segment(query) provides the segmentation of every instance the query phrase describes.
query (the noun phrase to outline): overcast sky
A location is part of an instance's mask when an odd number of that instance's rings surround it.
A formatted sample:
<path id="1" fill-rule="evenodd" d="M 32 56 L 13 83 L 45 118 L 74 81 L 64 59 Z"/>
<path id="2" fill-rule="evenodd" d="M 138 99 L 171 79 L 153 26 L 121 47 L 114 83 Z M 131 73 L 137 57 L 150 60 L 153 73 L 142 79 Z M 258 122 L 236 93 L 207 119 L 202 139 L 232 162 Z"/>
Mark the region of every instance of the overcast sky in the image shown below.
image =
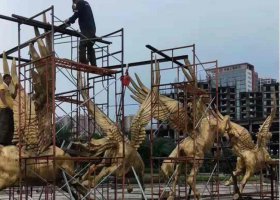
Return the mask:
<path id="1" fill-rule="evenodd" d="M 253 64 L 261 77 L 272 77 L 278 79 L 279 57 L 279 4 L 278 0 L 237 0 L 233 1 L 217 0 L 88 0 L 93 10 L 97 28 L 97 35 L 102 35 L 123 28 L 125 32 L 125 63 L 149 59 L 150 51 L 144 46 L 149 43 L 159 49 L 169 48 L 192 44 L 196 44 L 197 54 L 201 61 L 218 60 L 220 66 L 246 62 Z M 71 0 L 1 0 L 0 14 L 9 16 L 13 13 L 29 17 L 52 5 L 55 5 L 55 15 L 62 19 L 66 19 L 72 15 Z M 17 45 L 17 36 L 16 25 L 4 21 L 0 19 L 0 35 L 2 39 L 0 46 L 0 51 L 9 49 Z M 78 29 L 77 23 L 73 27 Z"/>
<path id="2" fill-rule="evenodd" d="M 149 44 L 159 49 L 164 49 L 193 44 L 196 44 L 196 51 L 197 55 L 202 62 L 209 61 L 218 60 L 219 66 L 229 65 L 247 62 L 254 65 L 260 77 L 269 77 L 279 79 L 279 4 L 278 0 L 236 0 L 232 1 L 222 0 L 88 0 L 93 10 L 97 29 L 97 37 L 124 28 L 125 36 L 125 63 L 141 61 L 150 59 L 150 52 L 144 45 Z M 14 14 L 30 17 L 47 8 L 54 4 L 55 10 L 55 16 L 63 20 L 69 18 L 72 14 L 72 0 L 0 0 L 0 14 L 10 16 Z M 13 48 L 17 45 L 17 24 L 0 19 L 0 52 Z M 130 73 L 137 71 L 143 81 L 149 86 L 149 82 L 150 68 L 145 68 L 142 67 L 130 69 Z M 22 26 L 21 43 L 35 36 L 31 27 Z M 65 77 L 61 78 L 57 77 L 59 83 L 56 90 L 71 90 L 70 85 L 73 89 L 77 87 L 65 82 Z M 56 46 L 56 51 L 60 57 L 70 57 L 66 55 L 62 55 L 61 52 L 70 52 L 65 45 Z M 133 106 L 125 110 L 125 115 L 130 114 L 134 114 L 139 106 Z M 125 104 L 136 103 L 129 98 L 129 93 L 126 93 Z M 168 76 L 168 70 L 166 75 L 162 73 L 162 79 L 170 78 L 173 82 L 176 78 Z M 97 101 L 103 102 L 106 95 L 97 95 Z M 67 103 L 63 109 L 69 113 L 70 109 Z M 104 85 L 98 86 L 100 91 L 104 90 Z M 59 115 L 65 115 L 64 111 L 57 111 Z M 78 29 L 77 22 L 72 28 Z M 184 54 L 190 54 L 190 52 L 181 52 Z M 112 114 L 114 115 L 114 107 L 112 107 Z M 114 102 L 114 97 L 109 100 Z M 113 95 L 112 91 L 109 95 Z"/>

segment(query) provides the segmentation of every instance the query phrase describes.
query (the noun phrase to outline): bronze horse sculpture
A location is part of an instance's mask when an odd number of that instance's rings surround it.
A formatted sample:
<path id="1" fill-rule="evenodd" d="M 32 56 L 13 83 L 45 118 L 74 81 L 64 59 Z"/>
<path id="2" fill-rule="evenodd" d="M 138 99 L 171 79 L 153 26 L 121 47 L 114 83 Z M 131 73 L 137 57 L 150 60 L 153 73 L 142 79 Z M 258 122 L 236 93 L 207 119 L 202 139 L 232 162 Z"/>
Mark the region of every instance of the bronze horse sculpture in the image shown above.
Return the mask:
<path id="1" fill-rule="evenodd" d="M 229 137 L 233 152 L 237 155 L 237 159 L 236 168 L 233 172 L 233 176 L 237 177 L 238 176 L 243 174 L 244 175 L 240 183 L 240 193 L 242 193 L 246 184 L 252 175 L 267 167 L 268 163 L 272 161 L 279 162 L 279 160 L 272 159 L 267 149 L 267 145 L 272 135 L 269 131 L 270 128 L 276 113 L 276 102 L 274 99 L 274 106 L 270 114 L 259 128 L 259 132 L 257 134 L 257 143 L 255 144 L 251 137 L 251 136 L 247 129 L 233 122 L 229 122 L 229 129 L 227 133 Z M 229 185 L 233 184 L 233 178 L 231 175 L 230 179 L 225 182 L 225 185 L 229 186 Z M 240 194 L 236 193 L 234 196 L 234 199 L 238 199 Z M 224 117 L 220 115 L 221 119 Z"/>
<path id="2" fill-rule="evenodd" d="M 187 182 L 193 190 L 195 198 L 199 199 L 199 193 L 196 188 L 196 176 L 201 165 L 202 165 L 205 153 L 211 149 L 217 136 L 217 132 L 221 137 L 228 127 L 229 116 L 225 116 L 222 120 L 218 118 L 216 114 L 213 114 L 213 110 L 207 110 L 202 96 L 194 105 L 190 104 L 187 105 L 191 111 L 196 110 L 195 114 L 186 113 L 186 109 L 182 103 L 176 100 L 170 98 L 163 95 L 159 94 L 156 102 L 153 107 L 154 113 L 153 117 L 161 121 L 167 121 L 175 131 L 187 133 L 189 136 L 182 140 L 171 153 L 168 159 L 164 160 L 161 169 L 165 176 L 171 178 L 175 173 L 175 177 L 172 186 L 172 191 L 168 199 L 174 199 L 176 195 L 176 186 L 180 171 L 181 164 L 177 164 L 171 161 L 170 158 L 186 158 L 188 164 L 192 165 L 190 172 L 187 176 Z M 143 84 L 136 74 L 137 84 L 132 80 L 133 89 L 131 86 L 130 89 L 134 96 L 132 96 L 136 101 L 141 103 L 150 90 Z M 191 66 L 186 69 L 182 68 L 183 72 L 190 83 L 193 84 L 195 79 L 194 70 Z M 156 73 L 159 73 L 159 67 L 156 63 Z M 193 122 L 197 124 L 197 126 L 193 126 Z M 197 118 L 193 118 L 194 114 Z"/>
<path id="3" fill-rule="evenodd" d="M 80 72 L 78 78 L 78 86 L 85 102 L 84 103 L 89 113 L 93 118 L 98 130 L 105 136 L 100 139 L 91 139 L 88 145 L 83 145 L 94 157 L 97 156 L 103 155 L 101 163 L 97 164 L 93 164 L 83 176 L 82 179 L 82 185 L 88 188 L 95 188 L 100 183 L 101 179 L 111 174 L 121 177 L 129 173 L 133 168 L 139 179 L 143 188 L 144 167 L 144 163 L 137 150 L 146 137 L 145 126 L 149 123 L 151 115 L 151 109 L 153 102 L 155 102 L 155 90 L 151 90 L 142 103 L 137 113 L 133 119 L 130 129 L 131 135 L 131 139 L 124 135 L 116 123 L 111 120 L 93 101 L 91 101 L 86 90 L 83 85 L 83 80 Z M 155 84 L 159 83 L 160 78 L 158 75 L 155 80 Z M 95 176 L 91 175 L 98 170 L 100 170 Z M 108 159 L 110 159 L 110 163 L 108 166 Z"/>
<path id="4" fill-rule="evenodd" d="M 52 181 L 60 177 L 61 170 L 63 170 L 70 175 L 74 175 L 74 162 L 70 159 L 70 156 L 61 149 L 52 144 L 52 108 L 47 106 L 47 102 L 52 103 L 52 80 L 47 78 L 46 73 L 50 75 L 52 74 L 50 64 L 45 62 L 36 62 L 39 60 L 51 54 L 51 41 L 47 37 L 46 41 L 47 45 L 46 46 L 42 39 L 38 39 L 37 42 L 40 54 L 37 51 L 33 44 L 30 44 L 30 54 L 35 67 L 31 69 L 31 74 L 33 91 L 32 96 L 28 95 L 26 90 L 19 81 L 16 68 L 15 59 L 12 63 L 11 72 L 4 52 L 3 56 L 3 70 L 5 74 L 11 74 L 12 78 L 11 89 L 12 91 L 16 83 L 19 84 L 19 89 L 17 97 L 14 101 L 14 108 L 15 130 L 14 141 L 15 145 L 5 146 L 0 146 L 0 190 L 13 186 L 17 186 L 20 180 L 26 181 L 36 185 L 39 181 Z M 46 157 L 51 156 L 55 153 L 56 164 L 54 169 L 52 159 L 47 162 L 41 162 L 34 158 L 37 157 Z M 36 28 L 36 34 L 40 34 Z M 19 142 L 19 135 L 21 135 L 21 139 Z"/>

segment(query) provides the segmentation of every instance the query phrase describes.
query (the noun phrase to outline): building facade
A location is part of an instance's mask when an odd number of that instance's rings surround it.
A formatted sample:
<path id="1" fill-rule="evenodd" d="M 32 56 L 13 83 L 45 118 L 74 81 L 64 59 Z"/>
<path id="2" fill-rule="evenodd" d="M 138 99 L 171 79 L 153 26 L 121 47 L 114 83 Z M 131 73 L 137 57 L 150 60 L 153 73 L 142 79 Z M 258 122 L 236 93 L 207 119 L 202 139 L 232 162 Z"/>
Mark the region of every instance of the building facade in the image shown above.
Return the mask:
<path id="1" fill-rule="evenodd" d="M 261 92 L 240 92 L 240 115 L 240 120 L 257 119 L 261 119 L 264 117 L 263 114 L 263 106 L 262 101 L 263 103 L 262 96 L 263 96 Z"/>
<path id="2" fill-rule="evenodd" d="M 277 80 L 276 79 L 268 78 L 258 78 L 258 91 L 262 91 L 262 86 L 265 84 L 276 84 L 277 82 Z"/>
<path id="3" fill-rule="evenodd" d="M 211 69 L 206 69 L 206 71 L 209 77 L 208 77 L 211 81 L 211 87 L 214 88 L 216 87 L 216 75 L 218 78 L 218 87 L 223 87 L 232 86 L 236 87 L 237 91 L 240 92 L 253 92 L 257 91 L 258 85 L 258 75 L 255 71 L 253 65 L 248 63 L 243 63 L 239 64 L 236 64 L 227 66 L 219 67 L 217 73 L 215 68 Z"/>
<path id="4" fill-rule="evenodd" d="M 264 117 L 268 116 L 271 111 L 271 109 L 274 105 L 276 102 L 277 109 L 278 107 L 276 115 L 279 115 L 279 83 L 273 83 L 271 84 L 266 84 L 262 85 L 263 101 L 263 103 Z M 274 97 L 275 99 L 277 101 L 274 101 Z"/>
<path id="5" fill-rule="evenodd" d="M 241 107 L 240 102 L 240 92 L 256 92 L 258 89 L 258 74 L 254 71 L 254 66 L 248 63 L 239 63 L 241 64 L 237 64 L 226 66 L 220 67 L 217 69 L 215 68 L 211 69 L 207 69 L 206 71 L 208 75 L 208 80 L 211 84 L 211 88 L 216 88 L 216 80 L 218 80 L 218 84 L 217 84 L 219 88 L 224 88 L 224 90 L 228 87 L 235 87 L 235 93 L 234 100 L 235 98 L 236 119 L 239 120 L 241 119 L 240 108 Z"/>
<path id="6" fill-rule="evenodd" d="M 221 114 L 225 115 L 229 115 L 231 119 L 236 119 L 237 117 L 237 110 L 236 106 L 237 102 L 237 95 L 236 88 L 233 86 L 229 86 L 227 87 L 219 87 L 218 90 L 218 107 L 220 110 Z M 212 90 L 213 91 L 212 93 L 214 94 L 214 91 Z"/>

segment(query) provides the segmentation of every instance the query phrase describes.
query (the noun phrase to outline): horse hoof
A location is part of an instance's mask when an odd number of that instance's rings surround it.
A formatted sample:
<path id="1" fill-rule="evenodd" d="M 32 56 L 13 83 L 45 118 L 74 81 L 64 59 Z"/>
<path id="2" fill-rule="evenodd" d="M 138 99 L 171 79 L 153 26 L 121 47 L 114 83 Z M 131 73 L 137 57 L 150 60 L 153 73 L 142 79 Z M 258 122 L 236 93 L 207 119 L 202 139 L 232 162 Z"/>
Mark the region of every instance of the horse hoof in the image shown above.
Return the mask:
<path id="1" fill-rule="evenodd" d="M 127 192 L 130 193 L 133 191 L 133 187 L 132 186 L 128 186 L 127 188 Z"/>
<path id="2" fill-rule="evenodd" d="M 88 180 L 84 181 L 81 183 L 82 186 L 88 188 L 89 186 L 90 185 Z"/>
<path id="3" fill-rule="evenodd" d="M 237 194 L 234 194 L 233 198 L 234 200 L 238 200 L 239 198 L 239 194 L 235 193 Z"/>

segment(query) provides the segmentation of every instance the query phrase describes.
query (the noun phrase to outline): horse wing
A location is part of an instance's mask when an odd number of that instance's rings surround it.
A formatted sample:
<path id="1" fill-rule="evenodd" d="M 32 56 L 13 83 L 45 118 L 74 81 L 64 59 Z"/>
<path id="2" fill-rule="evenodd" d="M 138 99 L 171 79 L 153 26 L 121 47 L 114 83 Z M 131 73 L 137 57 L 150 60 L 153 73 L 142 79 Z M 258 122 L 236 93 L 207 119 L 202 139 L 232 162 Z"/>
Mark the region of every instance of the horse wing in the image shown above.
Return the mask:
<path id="1" fill-rule="evenodd" d="M 82 96 L 84 100 L 84 104 L 87 108 L 90 115 L 92 115 L 92 116 L 101 132 L 110 139 L 120 142 L 123 142 L 123 137 L 125 141 L 129 142 L 128 138 L 125 137 L 124 136 L 118 126 L 102 111 L 100 109 L 97 105 L 93 103 L 87 92 L 88 91 L 84 89 L 83 79 L 81 73 L 82 72 L 78 72 L 78 88 L 80 89 Z"/>

